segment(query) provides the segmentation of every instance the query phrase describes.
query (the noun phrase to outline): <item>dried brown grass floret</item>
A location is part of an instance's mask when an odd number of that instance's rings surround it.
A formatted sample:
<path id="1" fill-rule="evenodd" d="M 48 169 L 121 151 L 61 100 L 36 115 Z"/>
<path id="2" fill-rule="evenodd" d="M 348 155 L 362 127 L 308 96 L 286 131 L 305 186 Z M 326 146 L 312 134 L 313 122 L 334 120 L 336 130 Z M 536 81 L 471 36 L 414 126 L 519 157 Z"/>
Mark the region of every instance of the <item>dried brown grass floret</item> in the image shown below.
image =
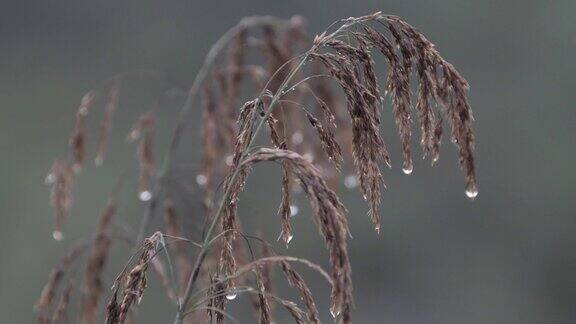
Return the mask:
<path id="1" fill-rule="evenodd" d="M 116 208 L 115 204 L 110 200 L 100 218 L 96 235 L 92 248 L 91 253 L 88 259 L 84 275 L 84 294 L 82 302 L 82 323 L 95 323 L 97 318 L 98 307 L 104 288 L 102 276 L 107 261 L 112 240 L 110 236 L 110 225 L 114 216 Z"/>
<path id="2" fill-rule="evenodd" d="M 50 201 L 52 206 L 55 208 L 56 216 L 56 221 L 55 228 L 53 232 L 53 238 L 58 241 L 63 239 L 63 222 L 72 205 L 72 187 L 74 179 L 74 174 L 73 169 L 69 162 L 65 160 L 57 160 L 52 166 L 50 171 L 46 178 L 46 183 L 51 185 Z"/>
<path id="3" fill-rule="evenodd" d="M 353 303 L 352 296 L 351 268 L 348 255 L 346 239 L 348 232 L 348 224 L 345 216 L 346 210 L 335 193 L 330 189 L 320 175 L 317 169 L 308 161 L 297 153 L 285 150 L 262 148 L 249 156 L 243 163 L 243 167 L 249 167 L 256 163 L 264 161 L 276 161 L 289 163 L 292 171 L 300 181 L 304 191 L 308 196 L 314 215 L 313 219 L 318 227 L 320 233 L 324 239 L 330 254 L 331 276 L 333 283 L 331 298 L 331 312 L 335 317 L 341 314 L 343 322 L 349 322 Z"/>

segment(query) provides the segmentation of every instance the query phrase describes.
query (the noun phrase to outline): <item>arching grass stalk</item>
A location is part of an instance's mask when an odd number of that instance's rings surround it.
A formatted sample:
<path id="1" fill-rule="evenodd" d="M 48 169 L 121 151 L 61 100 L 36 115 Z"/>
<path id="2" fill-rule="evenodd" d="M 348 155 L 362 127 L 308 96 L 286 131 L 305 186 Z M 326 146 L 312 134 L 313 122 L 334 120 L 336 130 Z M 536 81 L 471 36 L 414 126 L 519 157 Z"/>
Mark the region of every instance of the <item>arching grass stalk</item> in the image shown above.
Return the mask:
<path id="1" fill-rule="evenodd" d="M 131 259 L 138 257 L 131 268 L 125 267 L 114 282 L 113 293 L 106 308 L 106 322 L 110 324 L 124 323 L 145 291 L 148 266 L 158 274 L 169 298 L 177 301 L 176 324 L 182 323 L 190 310 L 198 309 L 206 291 L 199 286 L 208 263 L 217 262 L 218 276 L 210 278 L 208 294 L 236 291 L 237 277 L 248 271 L 254 272 L 258 297 L 256 313 L 262 323 L 272 322 L 273 311 L 267 299 L 272 289 L 271 263 L 279 263 L 290 285 L 296 288 L 306 307 L 307 322 L 319 324 L 319 313 L 310 290 L 301 276 L 288 265 L 288 261 L 299 261 L 293 257 L 267 257 L 270 252 L 262 250 L 258 259 L 248 242 L 247 247 L 254 262 L 247 263 L 245 249 L 237 246 L 234 231 L 240 231 L 241 224 L 236 203 L 251 169 L 260 162 L 275 162 L 282 166 L 282 197 L 278 210 L 281 223 L 280 239 L 288 244 L 292 238 L 291 178 L 296 180 L 310 202 L 313 221 L 323 239 L 329 254 L 329 272 L 320 271 L 331 282 L 330 313 L 339 323 L 352 324 L 353 297 L 352 268 L 346 242 L 350 234 L 346 208 L 332 188 L 341 166 L 350 171 L 343 163 L 343 152 L 352 158 L 357 187 L 370 205 L 369 216 L 377 233 L 380 229 L 380 203 L 384 182 L 381 166 L 392 162 L 381 133 L 381 107 L 387 96 L 391 98 L 393 116 L 402 146 L 402 170 L 407 174 L 412 173 L 412 107 L 416 111 L 421 132 L 420 144 L 424 157 L 429 156 L 432 163 L 438 160 L 443 131 L 442 118 L 446 118 L 451 129 L 450 138 L 458 148 L 459 163 L 466 175 L 466 195 L 473 199 L 477 195 L 472 111 L 467 97 L 468 83 L 453 66 L 442 58 L 431 42 L 411 25 L 397 17 L 377 12 L 366 16 L 337 20 L 313 39 L 307 36 L 301 18 L 295 16 L 288 20 L 266 17 L 248 17 L 225 33 L 212 47 L 196 76 L 178 117 L 171 142 L 157 171 L 152 146 L 155 117 L 147 113 L 141 115 L 128 135 L 131 140 L 138 140 L 137 157 L 139 176 L 138 197 L 147 203 L 136 237 L 127 241 L 135 246 Z M 171 201 L 167 178 L 171 176 L 181 141 L 197 96 L 202 96 L 201 167 L 196 177 L 197 184 L 205 189 L 202 202 L 206 217 L 201 244 L 180 237 L 185 228 L 176 221 L 176 207 Z M 82 98 L 70 144 L 71 154 L 56 161 L 46 180 L 52 186 L 51 201 L 56 209 L 56 239 L 62 239 L 61 230 L 62 221 L 71 204 L 73 180 L 82 167 L 85 152 L 83 123 L 94 98 L 94 89 Z M 109 242 L 102 225 L 96 231 L 98 240 L 90 243 L 96 253 L 89 259 L 85 284 L 91 291 L 91 302 L 81 307 L 83 322 L 96 322 L 95 306 L 102 289 L 99 275 L 106 259 Z M 169 238 L 191 242 L 198 249 L 194 261 L 181 249 L 177 248 L 180 279 L 176 287 L 171 257 L 167 255 L 170 276 L 166 274 L 162 260 L 153 258 L 169 245 L 158 229 L 146 239 L 151 220 L 163 199 L 166 215 L 164 224 Z M 109 87 L 96 159 L 97 165 L 103 161 L 112 114 L 119 102 L 119 77 Z M 70 265 L 68 260 L 54 272 L 41 298 L 39 320 L 49 317 L 55 288 Z M 196 322 L 205 322 L 205 316 L 222 321 L 228 301 L 220 295 L 209 302 L 210 314 L 194 314 Z M 389 68 L 386 77 L 386 91 L 381 95 L 373 57 L 376 50 L 382 54 Z M 246 51 L 254 46 L 266 57 L 266 66 L 246 64 Z M 258 92 L 238 110 L 246 75 Z M 256 142 L 263 128 L 269 128 L 270 146 L 259 147 Z M 283 301 L 284 305 L 300 324 L 304 321 L 293 301 Z M 342 90 L 345 101 L 339 100 L 324 77 L 330 78 Z M 304 143 L 305 126 L 314 129 L 312 141 Z M 316 100 L 316 111 L 303 106 L 310 95 Z M 105 212 L 100 224 L 110 224 L 111 212 Z M 288 116 L 283 108 L 284 104 L 297 108 Z M 417 85 L 417 102 L 413 101 L 413 82 Z M 223 238 L 220 252 L 211 246 Z M 309 63 L 314 64 L 312 73 L 303 68 Z M 223 188 L 216 186 L 224 176 Z M 224 51 L 227 55 L 219 66 Z"/>

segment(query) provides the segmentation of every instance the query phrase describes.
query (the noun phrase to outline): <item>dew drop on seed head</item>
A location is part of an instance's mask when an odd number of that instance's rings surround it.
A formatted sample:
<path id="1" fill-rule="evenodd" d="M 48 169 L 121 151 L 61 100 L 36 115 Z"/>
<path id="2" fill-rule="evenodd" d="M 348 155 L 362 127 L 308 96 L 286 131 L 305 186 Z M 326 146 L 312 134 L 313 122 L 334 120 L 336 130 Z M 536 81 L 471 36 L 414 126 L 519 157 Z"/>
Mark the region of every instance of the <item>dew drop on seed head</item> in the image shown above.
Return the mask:
<path id="1" fill-rule="evenodd" d="M 303 155 L 303 157 L 304 159 L 311 163 L 314 161 L 314 155 L 312 153 L 308 152 Z"/>
<path id="2" fill-rule="evenodd" d="M 234 157 L 233 155 L 228 155 L 225 160 L 226 165 L 228 166 L 232 166 Z"/>
<path id="3" fill-rule="evenodd" d="M 55 182 L 56 178 L 55 174 L 52 172 L 51 172 L 46 176 L 45 181 L 45 183 L 49 185 L 49 184 L 53 184 Z"/>
<path id="4" fill-rule="evenodd" d="M 331 307 L 330 311 L 330 315 L 331 314 L 333 318 L 335 318 L 340 314 L 340 310 L 332 309 Z"/>
<path id="5" fill-rule="evenodd" d="M 290 243 L 293 238 L 293 235 L 290 235 L 287 237 L 286 244 Z"/>
<path id="6" fill-rule="evenodd" d="M 230 293 L 226 295 L 226 299 L 230 300 L 231 301 L 235 299 L 236 299 L 237 295 L 237 294 L 233 292 L 231 293 Z"/>
<path id="7" fill-rule="evenodd" d="M 207 184 L 207 180 L 208 180 L 206 176 L 202 174 L 198 174 L 196 177 L 196 181 L 198 185 L 203 186 L 205 186 Z"/>
<path id="8" fill-rule="evenodd" d="M 302 192 L 302 187 L 299 185 L 295 185 L 291 186 L 291 191 L 296 194 L 298 194 Z"/>
<path id="9" fill-rule="evenodd" d="M 478 193 L 478 191 L 476 187 L 475 186 L 471 186 L 471 187 L 466 189 L 465 193 L 467 197 L 471 199 L 475 199 L 477 197 Z"/>
<path id="10" fill-rule="evenodd" d="M 138 139 L 141 135 L 140 131 L 136 129 L 134 130 L 132 130 L 129 135 L 129 140 L 133 141 Z"/>
<path id="11" fill-rule="evenodd" d="M 292 144 L 297 145 L 301 144 L 303 141 L 303 135 L 301 131 L 297 131 L 292 134 L 291 139 Z"/>
<path id="12" fill-rule="evenodd" d="M 346 188 L 351 189 L 355 188 L 358 186 L 359 182 L 357 176 L 352 174 L 353 175 L 347 175 L 344 179 L 344 184 Z"/>
<path id="13" fill-rule="evenodd" d="M 141 191 L 138 196 L 141 201 L 149 201 L 152 197 L 152 193 L 150 191 L 146 190 L 142 191 Z"/>
<path id="14" fill-rule="evenodd" d="M 83 106 L 79 108 L 78 113 L 82 116 L 86 116 L 88 113 L 88 108 L 85 106 Z"/>
<path id="15" fill-rule="evenodd" d="M 413 165 L 411 164 L 407 165 L 404 165 L 402 169 L 405 174 L 410 175 L 413 171 Z"/>
<path id="16" fill-rule="evenodd" d="M 298 215 L 299 211 L 299 207 L 296 205 L 290 205 L 290 216 L 293 217 L 297 215 Z"/>
<path id="17" fill-rule="evenodd" d="M 56 230 L 54 231 L 53 231 L 52 235 L 54 239 L 54 240 L 59 241 L 61 241 L 63 238 L 63 233 L 61 231 L 57 230 Z"/>

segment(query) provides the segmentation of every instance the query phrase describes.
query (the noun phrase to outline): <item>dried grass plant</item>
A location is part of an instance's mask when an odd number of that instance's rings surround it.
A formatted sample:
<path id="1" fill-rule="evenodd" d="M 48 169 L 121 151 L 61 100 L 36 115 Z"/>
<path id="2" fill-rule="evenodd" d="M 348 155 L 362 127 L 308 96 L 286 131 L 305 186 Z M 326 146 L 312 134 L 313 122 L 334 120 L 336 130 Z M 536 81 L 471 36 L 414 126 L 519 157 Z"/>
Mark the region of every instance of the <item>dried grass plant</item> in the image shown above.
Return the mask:
<path id="1" fill-rule="evenodd" d="M 380 128 L 390 104 L 402 149 L 402 168 L 405 174 L 413 173 L 412 123 L 418 123 L 422 153 L 434 163 L 438 160 L 444 121 L 450 128 L 450 139 L 457 146 L 459 162 L 465 173 L 465 194 L 473 199 L 477 194 L 473 149 L 472 113 L 466 94 L 468 83 L 419 31 L 398 17 L 377 12 L 369 15 L 338 20 L 313 38 L 306 35 L 304 18 L 298 16 L 287 20 L 270 17 L 248 17 L 225 33 L 211 48 L 189 91 L 165 155 L 158 168 L 152 147 L 156 131 L 154 114 L 150 112 L 143 114 L 130 130 L 128 138 L 137 144 L 138 196 L 147 206 L 133 237 L 114 236 L 116 201 L 111 198 L 101 217 L 94 236 L 69 252 L 55 267 L 37 305 L 39 323 L 61 323 L 74 316 L 82 323 L 95 323 L 100 315 L 109 323 L 124 323 L 134 316 L 136 306 L 144 296 L 150 270 L 156 273 L 169 298 L 177 307 L 174 323 L 222 323 L 234 317 L 226 311 L 226 306 L 240 294 L 250 296 L 259 323 L 272 323 L 276 309 L 285 308 L 297 323 L 320 323 L 322 310 L 317 307 L 314 296 L 303 275 L 290 264 L 300 263 L 321 274 L 331 287 L 329 311 L 337 323 L 352 323 L 353 303 L 352 266 L 346 244 L 349 236 L 347 211 L 336 193 L 337 182 L 343 172 L 345 185 L 350 188 L 358 186 L 369 206 L 369 216 L 376 231 L 380 231 L 381 197 L 385 182 L 380 166 L 393 164 Z M 313 262 L 296 257 L 277 255 L 265 238 L 248 235 L 242 228 L 242 217 L 238 211 L 239 199 L 252 169 L 262 162 L 274 162 L 282 169 L 281 202 L 278 210 L 280 226 L 279 239 L 288 245 L 294 236 L 290 218 L 295 212 L 291 196 L 303 190 L 311 206 L 313 221 L 329 253 L 329 269 L 325 271 Z M 55 240 L 63 239 L 63 221 L 71 209 L 73 181 L 85 167 L 87 129 L 84 125 L 91 111 L 98 108 L 97 98 L 103 98 L 104 119 L 101 124 L 94 161 L 103 164 L 114 112 L 121 103 L 123 76 L 117 76 L 104 88 L 90 91 L 82 98 L 70 142 L 69 156 L 55 162 L 46 180 L 52 187 L 51 201 L 56 210 Z M 202 111 L 200 167 L 194 178 L 200 192 L 185 199 L 202 201 L 201 210 L 177 212 L 180 206 L 165 180 L 173 169 L 185 130 L 191 125 L 190 114 L 197 105 Z M 106 283 L 103 274 L 113 243 L 118 240 L 129 241 L 134 247 L 133 255 L 112 284 Z M 275 273 L 284 278 L 300 298 L 299 303 L 279 297 L 273 287 Z M 180 215 L 185 213 L 198 216 L 204 225 L 200 242 L 194 242 Z M 69 302 L 77 287 L 82 287 L 80 312 L 72 316 Z M 76 261 L 86 250 L 88 255 L 83 277 L 74 278 Z M 388 75 L 377 76 L 376 61 L 384 61 Z M 152 220 L 159 217 L 165 221 L 162 228 L 151 228 Z M 254 241 L 264 247 L 258 252 L 246 244 Z M 70 282 L 63 290 L 58 289 L 66 279 Z M 113 292 L 107 297 L 106 288 L 111 286 Z M 385 80 L 381 90 L 379 79 Z"/>

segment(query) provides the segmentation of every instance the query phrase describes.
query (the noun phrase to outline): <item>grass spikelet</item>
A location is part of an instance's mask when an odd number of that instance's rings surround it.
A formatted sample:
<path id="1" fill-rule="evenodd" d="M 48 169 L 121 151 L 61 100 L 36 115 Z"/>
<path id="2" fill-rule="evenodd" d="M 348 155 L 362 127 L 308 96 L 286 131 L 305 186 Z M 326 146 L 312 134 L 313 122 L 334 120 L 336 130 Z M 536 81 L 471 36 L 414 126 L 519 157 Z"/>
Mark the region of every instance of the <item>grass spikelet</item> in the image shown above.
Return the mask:
<path id="1" fill-rule="evenodd" d="M 207 311 L 211 322 L 215 317 L 216 323 L 220 324 L 224 322 L 224 314 L 226 302 L 226 285 L 223 281 L 219 279 L 217 273 L 211 277 L 210 288 L 208 292 L 209 299 Z"/>
<path id="2" fill-rule="evenodd" d="M 218 117 L 213 92 L 209 85 L 204 85 L 202 93 L 202 127 L 201 132 L 202 154 L 200 170 L 195 181 L 202 187 L 204 187 L 204 197 L 203 204 L 206 211 L 206 215 L 209 215 L 213 205 L 215 186 L 215 180 L 218 176 L 217 172 L 219 168 L 217 167 L 218 163 L 217 159 L 223 155 L 222 152 L 223 141 L 218 124 Z"/>
<path id="3" fill-rule="evenodd" d="M 68 323 L 68 311 L 70 303 L 71 297 L 74 287 L 74 281 L 70 280 L 67 284 L 62 294 L 54 313 L 54 315 L 52 318 L 52 323 L 58 324 L 63 323 Z"/>
<path id="4" fill-rule="evenodd" d="M 240 96 L 241 87 L 243 75 L 245 57 L 246 55 L 246 47 L 248 31 L 244 28 L 241 28 L 236 35 L 234 40 L 229 48 L 228 53 L 227 72 L 228 72 L 226 97 L 229 115 L 229 119 L 233 124 L 237 118 L 236 109 L 237 101 Z"/>
<path id="5" fill-rule="evenodd" d="M 308 322 L 316 324 L 322 323 L 319 318 L 319 314 L 312 294 L 309 288 L 301 276 L 296 271 L 292 269 L 288 262 L 283 261 L 285 262 L 281 262 L 281 267 L 289 284 L 297 290 L 300 297 L 304 302 L 306 306 L 307 311 Z"/>
<path id="6" fill-rule="evenodd" d="M 285 150 L 262 148 L 254 153 L 243 163 L 243 167 L 249 167 L 255 163 L 263 161 L 284 161 L 289 163 L 292 171 L 299 179 L 312 207 L 315 222 L 327 246 L 330 255 L 331 277 L 333 284 L 331 298 L 331 310 L 333 314 L 342 314 L 342 320 L 346 323 L 351 321 L 352 297 L 352 289 L 351 268 L 348 256 L 346 238 L 348 231 L 347 221 L 345 216 L 346 210 L 335 193 L 329 188 L 314 166 L 299 154 Z"/>
<path id="7" fill-rule="evenodd" d="M 109 91 L 104 113 L 104 118 L 101 124 L 100 128 L 100 132 L 98 140 L 97 147 L 96 156 L 94 161 L 96 165 L 101 165 L 104 161 L 112 119 L 114 113 L 117 108 L 119 102 L 120 86 L 119 82 L 115 82 L 112 86 Z"/>
<path id="8" fill-rule="evenodd" d="M 84 275 L 84 288 L 85 294 L 82 301 L 82 323 L 96 323 L 98 308 L 102 293 L 104 288 L 102 276 L 108 257 L 110 248 L 112 241 L 110 236 L 109 227 L 115 213 L 116 207 L 114 203 L 110 200 L 100 218 L 96 235 L 86 267 Z"/>
<path id="9" fill-rule="evenodd" d="M 330 132 L 330 127 L 324 127 L 319 120 L 309 113 L 305 113 L 312 127 L 316 130 L 323 148 L 330 161 L 332 161 L 337 169 L 341 169 L 340 168 L 342 161 L 342 151 L 339 144 L 336 142 L 335 135 Z"/>
<path id="10" fill-rule="evenodd" d="M 155 118 L 150 114 L 146 114 L 141 116 L 133 127 L 129 135 L 129 140 L 138 142 L 137 154 L 137 158 L 139 165 L 139 199 L 146 202 L 152 198 L 152 194 L 150 186 L 151 178 L 155 169 L 155 162 L 153 150 L 153 140 L 155 132 Z"/>
<path id="11" fill-rule="evenodd" d="M 146 274 L 150 263 L 161 235 L 160 233 L 155 233 L 150 237 L 145 239 L 142 246 L 139 258 L 134 267 L 129 270 L 124 269 L 116 279 L 113 287 L 114 293 L 107 306 L 106 323 L 115 323 L 122 324 L 126 322 L 132 306 L 140 301 L 147 286 L 147 278 Z M 118 296 L 121 289 L 122 291 L 122 296 Z"/>
<path id="12" fill-rule="evenodd" d="M 260 269 L 255 269 L 254 271 L 256 279 L 256 282 L 258 290 L 258 298 L 259 320 L 260 324 L 272 323 L 270 303 L 268 302 L 266 290 Z"/>
<path id="13" fill-rule="evenodd" d="M 247 174 L 246 170 L 240 170 L 239 176 L 236 181 L 231 181 L 231 179 L 227 179 L 225 185 L 227 187 L 231 186 L 230 193 L 230 197 L 225 207 L 221 223 L 221 230 L 225 233 L 220 256 L 219 267 L 222 274 L 228 275 L 234 272 L 236 268 L 236 262 L 233 253 L 233 243 L 238 222 L 237 215 L 237 203 L 238 197 L 243 188 Z M 253 133 L 253 126 L 256 114 L 258 113 L 259 105 L 256 101 L 248 101 L 242 108 L 238 121 L 239 129 L 235 145 L 231 169 L 234 170 L 239 167 L 243 153 L 251 141 Z M 227 283 L 233 285 L 232 281 Z"/>
<path id="14" fill-rule="evenodd" d="M 286 163 L 283 165 L 282 186 L 282 196 L 280 206 L 278 212 L 280 216 L 281 224 L 281 232 L 279 237 L 283 240 L 285 244 L 289 243 L 293 237 L 292 225 L 290 221 L 291 213 L 291 197 L 290 172 Z"/>
<path id="15" fill-rule="evenodd" d="M 75 173 L 80 172 L 84 163 L 86 152 L 85 144 L 86 140 L 85 120 L 94 103 L 96 95 L 95 91 L 89 91 L 82 99 L 76 114 L 76 119 L 73 133 L 69 141 L 69 145 L 73 161 L 72 163 L 72 167 Z"/>
<path id="16" fill-rule="evenodd" d="M 378 210 L 383 179 L 378 164 L 379 159 L 389 164 L 389 158 L 385 145 L 378 128 L 377 123 L 362 94 L 363 89 L 359 87 L 359 81 L 349 58 L 328 53 L 313 55 L 313 57 L 323 63 L 330 72 L 339 82 L 346 95 L 348 111 L 352 120 L 352 131 L 353 135 L 352 144 L 354 160 L 360 180 L 362 192 L 371 204 L 370 217 L 378 233 L 380 228 L 380 216 Z M 338 48 L 343 51 L 353 51 L 346 47 Z"/>
<path id="17" fill-rule="evenodd" d="M 60 284 L 64 278 L 66 273 L 74 262 L 80 257 L 87 248 L 86 244 L 82 243 L 72 248 L 68 253 L 63 256 L 52 270 L 50 274 L 47 282 L 43 288 L 39 299 L 35 306 L 36 311 L 40 314 L 38 320 L 41 323 L 48 323 L 50 318 L 48 312 L 54 301 Z"/>
<path id="18" fill-rule="evenodd" d="M 57 160 L 52 166 L 50 171 L 46 178 L 46 182 L 51 185 L 50 201 L 52 206 L 55 208 L 56 217 L 55 228 L 53 232 L 53 238 L 58 241 L 63 240 L 63 222 L 72 205 L 72 188 L 74 177 L 73 169 L 69 162 L 65 160 Z"/>

